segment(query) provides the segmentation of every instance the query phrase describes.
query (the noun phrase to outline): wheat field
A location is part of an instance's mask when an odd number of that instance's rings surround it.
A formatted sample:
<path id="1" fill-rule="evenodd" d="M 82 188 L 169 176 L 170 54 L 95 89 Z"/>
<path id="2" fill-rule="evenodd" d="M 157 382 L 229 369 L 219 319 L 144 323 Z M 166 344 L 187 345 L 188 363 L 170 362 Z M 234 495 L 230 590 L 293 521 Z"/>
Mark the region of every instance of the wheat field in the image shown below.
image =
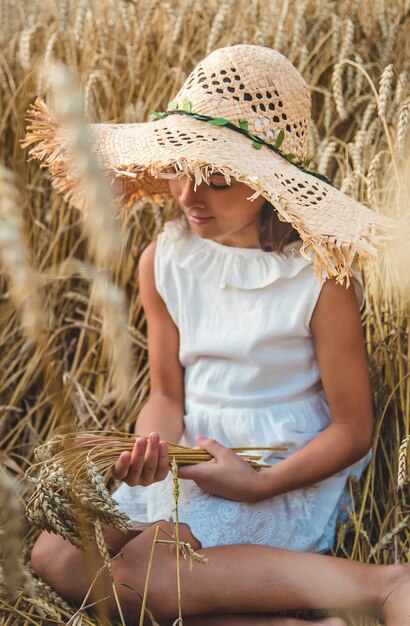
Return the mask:
<path id="1" fill-rule="evenodd" d="M 138 202 L 119 223 L 102 201 L 100 222 L 87 221 L 52 188 L 46 174 L 19 144 L 25 134 L 25 113 L 37 96 L 49 97 L 46 70 L 52 62 L 63 62 L 81 95 L 82 113 L 87 121 L 133 122 L 146 120 L 150 111 L 162 111 L 197 62 L 214 48 L 239 43 L 253 43 L 272 47 L 285 54 L 304 76 L 312 93 L 313 119 L 309 131 L 309 151 L 314 168 L 331 178 L 333 184 L 375 210 L 404 221 L 410 217 L 410 1 L 398 0 L 146 0 L 32 0 L 0 0 L 0 549 L 2 568 L 0 583 L 0 624 L 100 624 L 99 616 L 69 605 L 30 572 L 26 561 L 39 529 L 22 513 L 34 490 L 25 473 L 34 461 L 34 449 L 65 429 L 133 432 L 137 415 L 149 392 L 144 315 L 140 304 L 136 270 L 140 252 L 155 236 L 175 207 Z M 405 244 L 392 245 L 380 259 L 363 267 L 367 302 L 362 315 L 377 417 L 372 460 L 360 484 L 351 484 L 351 508 L 348 519 L 339 527 L 334 554 L 364 562 L 391 563 L 408 561 L 410 512 L 407 472 L 410 435 L 410 369 L 409 365 L 410 255 Z M 102 258 L 98 246 L 110 249 L 116 236 L 121 237 L 121 253 Z M 357 617 L 356 624 L 374 623 Z"/>

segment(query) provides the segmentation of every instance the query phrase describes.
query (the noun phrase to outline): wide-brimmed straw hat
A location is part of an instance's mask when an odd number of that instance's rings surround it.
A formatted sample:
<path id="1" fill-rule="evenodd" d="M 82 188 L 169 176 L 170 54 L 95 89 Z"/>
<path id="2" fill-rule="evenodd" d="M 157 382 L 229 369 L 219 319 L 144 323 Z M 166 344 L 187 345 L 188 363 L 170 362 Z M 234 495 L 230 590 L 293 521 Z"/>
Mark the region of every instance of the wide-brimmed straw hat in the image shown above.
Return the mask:
<path id="1" fill-rule="evenodd" d="M 291 223 L 299 233 L 303 242 L 301 253 L 307 255 L 315 252 L 315 271 L 342 279 L 352 274 L 352 264 L 356 258 L 367 258 L 376 254 L 380 241 L 393 237 L 397 227 L 394 221 L 377 213 L 331 186 L 321 174 L 309 170 L 307 161 L 308 129 L 311 113 L 311 98 L 306 82 L 287 58 L 273 49 L 254 45 L 236 45 L 215 50 L 196 66 L 165 111 L 154 113 L 152 121 L 142 123 L 113 124 L 107 123 L 89 124 L 89 143 L 103 169 L 112 180 L 118 206 L 123 211 L 143 197 L 159 200 L 170 195 L 168 181 L 170 166 L 174 166 L 178 175 L 194 176 L 196 182 L 207 181 L 213 172 L 220 172 L 245 184 L 272 204 L 282 220 Z M 53 185 L 62 192 L 71 205 L 83 210 L 85 201 L 78 174 L 69 157 L 69 148 L 56 118 L 40 98 L 29 111 L 29 124 L 24 146 L 31 146 L 30 155 L 42 160 L 51 173 Z"/>

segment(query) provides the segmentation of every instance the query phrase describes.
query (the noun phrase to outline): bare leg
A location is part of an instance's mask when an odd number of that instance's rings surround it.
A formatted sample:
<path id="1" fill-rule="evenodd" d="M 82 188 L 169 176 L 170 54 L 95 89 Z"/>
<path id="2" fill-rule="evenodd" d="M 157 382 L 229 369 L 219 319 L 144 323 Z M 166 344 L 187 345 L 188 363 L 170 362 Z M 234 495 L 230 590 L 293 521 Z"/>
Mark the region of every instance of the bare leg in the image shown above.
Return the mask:
<path id="1" fill-rule="evenodd" d="M 185 560 L 180 560 L 182 592 L 182 612 L 185 617 L 214 614 L 237 613 L 242 617 L 247 613 L 271 613 L 282 610 L 315 608 L 358 609 L 384 615 L 387 626 L 410 626 L 410 566 L 385 566 L 369 565 L 321 555 L 294 552 L 255 545 L 235 545 L 198 550 L 209 559 L 209 565 L 195 565 L 191 572 Z M 155 527 L 150 527 L 123 546 L 122 557 L 115 560 L 112 565 L 113 572 L 124 613 L 133 625 L 140 606 L 138 593 L 142 595 Z M 175 554 L 165 544 L 158 544 L 155 548 L 148 598 L 148 606 L 159 620 L 171 619 L 178 614 L 175 574 Z M 57 563 L 50 563 L 42 576 L 65 598 L 81 602 L 91 582 L 84 569 L 84 554 L 72 551 Z M 181 540 L 189 541 L 197 550 L 198 544 L 186 526 L 180 525 Z M 107 596 L 111 587 L 108 576 L 102 576 Z M 117 615 L 115 604 L 110 600 L 109 608 L 113 615 Z M 171 532 L 167 522 L 160 522 L 160 526 Z M 69 570 L 76 572 L 71 579 L 66 575 Z"/>
<path id="2" fill-rule="evenodd" d="M 307 621 L 285 617 L 279 617 L 267 614 L 263 614 L 234 615 L 202 615 L 184 618 L 185 626 L 306 626 Z M 45 532 L 40 537 L 34 551 L 36 560 L 36 551 L 43 550 L 46 545 L 47 553 L 63 555 L 69 553 L 83 563 L 82 568 L 85 572 L 85 558 L 84 553 L 78 550 L 73 546 L 56 535 Z M 115 555 L 131 540 L 139 535 L 142 531 L 131 531 L 126 534 L 106 526 L 104 530 L 105 539 L 111 556 Z M 340 626 L 346 626 L 345 622 L 337 618 L 330 618 L 319 621 L 309 621 L 309 625 Z M 161 626 L 172 626 L 175 620 L 161 621 Z M 185 536 L 195 547 L 199 547 L 191 536 Z M 95 553 L 92 557 L 99 563 L 101 558 Z M 73 575 L 78 576 L 77 569 Z M 107 595 L 112 591 L 108 588 Z M 182 538 L 184 538 L 184 531 L 182 531 Z M 71 575 L 66 572 L 66 576 Z"/>
<path id="3" fill-rule="evenodd" d="M 337 617 L 329 618 L 325 618 L 319 621 L 308 621 L 296 619 L 288 617 L 277 617 L 269 615 L 256 614 L 240 615 L 224 615 L 217 616 L 201 615 L 193 617 L 184 618 L 184 623 L 187 626 L 347 626 L 345 621 Z M 161 626 L 172 626 L 174 619 L 166 622 L 161 623 Z"/>

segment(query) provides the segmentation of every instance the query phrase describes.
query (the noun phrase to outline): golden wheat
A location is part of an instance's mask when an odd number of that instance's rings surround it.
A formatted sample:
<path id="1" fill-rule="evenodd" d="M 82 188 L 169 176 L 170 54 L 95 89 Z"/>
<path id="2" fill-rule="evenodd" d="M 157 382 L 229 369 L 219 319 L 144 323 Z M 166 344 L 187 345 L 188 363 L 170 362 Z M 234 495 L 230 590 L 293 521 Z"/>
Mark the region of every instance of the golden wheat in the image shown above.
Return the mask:
<path id="1" fill-rule="evenodd" d="M 410 100 L 402 105 L 400 109 L 397 124 L 397 136 L 396 143 L 398 152 L 403 154 L 405 152 L 406 142 L 408 131 L 410 108 Z"/>
<path id="2" fill-rule="evenodd" d="M 171 205 L 154 208 L 142 201 L 125 217 L 128 247 L 121 263 L 115 263 L 108 274 L 112 282 L 127 293 L 129 309 L 127 323 L 135 364 L 130 404 L 125 410 L 110 383 L 110 365 L 103 354 L 102 321 L 98 311 L 89 304 L 89 296 L 96 270 L 83 220 L 56 194 L 36 165 L 26 164 L 17 142 L 24 135 L 23 116 L 36 94 L 45 96 L 46 80 L 40 80 L 42 66 L 54 59 L 66 62 L 83 91 L 93 71 L 106 78 L 93 80 L 89 106 L 98 121 L 144 121 L 149 110 L 162 110 L 192 68 L 205 54 L 211 26 L 221 6 L 214 0 L 208 3 L 152 0 L 145 3 L 92 2 L 74 32 L 81 5 L 79 0 L 33 2 L 28 11 L 26 2 L 0 2 L 0 109 L 0 162 L 14 171 L 18 212 L 23 215 L 29 242 L 23 244 L 33 264 L 32 274 L 47 307 L 48 339 L 33 352 L 28 347 L 10 290 L 11 278 L 1 277 L 0 317 L 2 321 L 0 361 L 0 446 L 4 460 L 19 477 L 33 461 L 33 448 L 53 436 L 63 421 L 75 429 L 93 428 L 131 431 L 140 408 L 148 398 L 149 386 L 144 317 L 138 292 L 136 271 L 139 255 L 172 213 Z M 260 42 L 290 55 L 294 38 L 301 38 L 291 53 L 310 86 L 316 128 L 311 134 L 315 163 L 321 162 L 335 185 L 350 185 L 359 198 L 380 212 L 408 214 L 408 113 L 410 58 L 408 30 L 410 26 L 409 2 L 338 1 L 328 4 L 308 2 L 303 19 L 295 30 L 294 17 L 302 13 L 297 0 L 259 2 L 235 1 L 218 36 L 221 43 Z M 364 268 L 367 303 L 363 318 L 377 420 L 373 460 L 361 484 L 361 491 L 352 492 L 351 514 L 341 528 L 335 548 L 346 557 L 366 561 L 374 545 L 386 546 L 373 552 L 372 561 L 387 562 L 406 559 L 410 529 L 400 525 L 407 515 L 408 485 L 396 491 L 400 443 L 409 431 L 409 290 L 400 292 L 392 285 L 406 283 L 408 264 L 395 261 Z M 29 623 L 47 624 L 47 612 L 53 621 L 51 606 L 35 607 L 21 591 L 14 606 L 0 602 L 8 626 Z M 384 126 L 376 110 L 377 86 L 374 92 L 363 72 L 340 65 L 342 55 L 365 71 L 376 87 L 383 69 L 394 64 L 395 74 L 385 112 L 388 125 Z M 94 624 L 83 609 L 75 616 L 60 606 L 61 619 Z M 41 373 L 47 359 L 64 382 L 60 388 Z M 355 182 L 358 175 L 346 145 L 354 143 L 361 157 L 362 176 Z M 88 272 L 66 271 L 65 260 L 87 264 Z M 28 523 L 24 540 L 29 549 L 39 530 Z M 58 599 L 39 586 L 37 594 L 57 608 Z M 22 495 L 27 502 L 32 491 L 31 482 L 21 481 Z M 64 392 L 75 410 L 56 401 Z M 336 88 L 331 78 L 336 70 L 340 72 Z M 393 541 L 385 543 L 389 533 L 395 533 Z M 176 36 L 167 54 L 175 25 Z M 394 164 L 399 156 L 400 171 Z"/>
<path id="3" fill-rule="evenodd" d="M 398 461 L 398 465 L 397 488 L 402 490 L 404 486 L 408 479 L 408 450 L 410 438 L 408 435 L 402 442 L 399 449 Z"/>
<path id="4" fill-rule="evenodd" d="M 12 602 L 15 598 L 19 588 L 24 587 L 31 595 L 32 591 L 31 577 L 23 565 L 22 556 L 23 549 L 22 542 L 22 512 L 17 492 L 17 487 L 8 474 L 0 465 L 0 545 L 1 567 L 0 577 L 6 598 Z"/>
<path id="5" fill-rule="evenodd" d="M 392 83 L 394 75 L 394 68 L 393 64 L 389 64 L 383 71 L 380 79 L 379 88 L 379 94 L 377 106 L 378 114 L 381 118 L 386 117 L 386 113 L 388 104 L 390 99 L 392 88 Z"/>
<path id="6" fill-rule="evenodd" d="M 24 233 L 24 226 L 20 206 L 18 193 L 14 177 L 11 171 L 0 165 L 0 259 L 9 277 L 10 283 L 10 297 L 21 312 L 22 326 L 25 331 L 34 342 L 44 333 L 45 325 L 41 301 L 37 289 L 37 282 L 28 257 Z"/>

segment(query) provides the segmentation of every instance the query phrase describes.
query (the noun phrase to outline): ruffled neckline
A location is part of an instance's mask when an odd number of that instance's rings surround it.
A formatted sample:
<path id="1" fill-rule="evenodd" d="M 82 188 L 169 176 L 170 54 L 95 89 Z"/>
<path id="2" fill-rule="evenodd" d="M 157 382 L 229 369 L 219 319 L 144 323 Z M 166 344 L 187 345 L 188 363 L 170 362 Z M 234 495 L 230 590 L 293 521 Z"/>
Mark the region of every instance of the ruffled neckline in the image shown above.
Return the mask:
<path id="1" fill-rule="evenodd" d="M 228 286 L 243 289 L 259 289 L 267 286 L 280 279 L 288 279 L 295 276 L 308 265 L 312 265 L 312 261 L 302 256 L 299 251 L 302 245 L 302 241 L 294 242 L 286 245 L 283 253 L 267 252 L 261 249 L 233 247 L 224 245 L 212 240 L 202 238 L 192 231 L 185 220 L 183 218 L 164 223 L 164 236 L 176 242 L 175 253 L 178 266 L 189 272 L 202 281 L 222 289 Z"/>

